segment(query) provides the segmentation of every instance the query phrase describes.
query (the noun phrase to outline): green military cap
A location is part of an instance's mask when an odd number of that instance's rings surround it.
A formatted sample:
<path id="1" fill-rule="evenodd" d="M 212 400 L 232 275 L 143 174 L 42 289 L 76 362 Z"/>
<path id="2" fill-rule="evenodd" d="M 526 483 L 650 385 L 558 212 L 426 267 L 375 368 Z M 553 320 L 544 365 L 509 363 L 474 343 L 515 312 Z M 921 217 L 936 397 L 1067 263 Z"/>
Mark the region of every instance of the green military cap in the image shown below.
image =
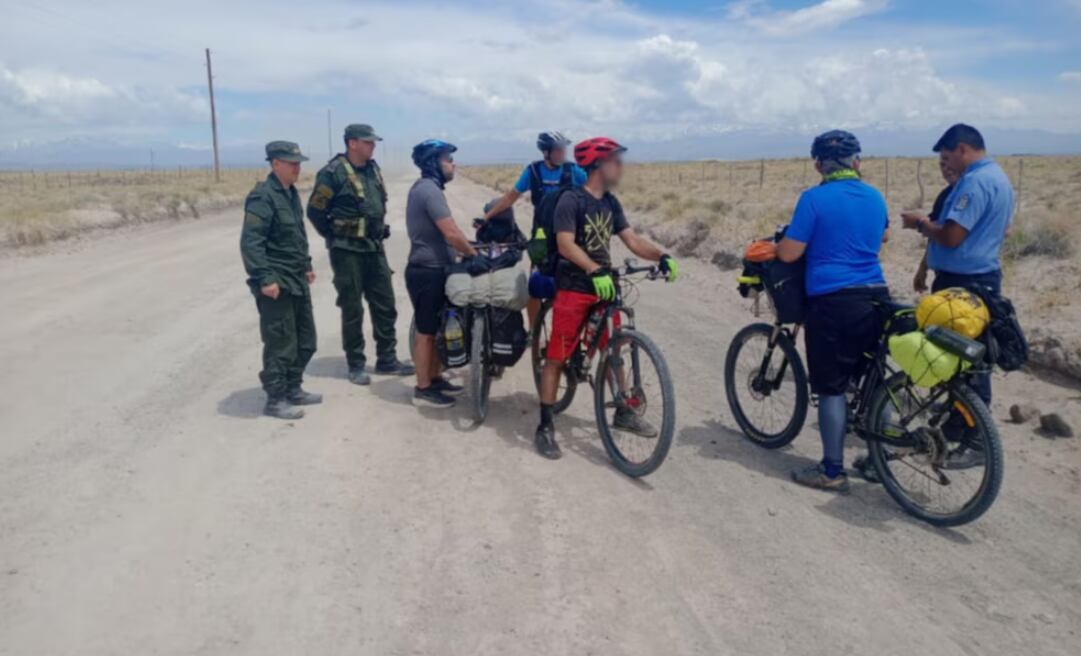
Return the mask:
<path id="1" fill-rule="evenodd" d="M 280 140 L 269 142 L 266 146 L 267 162 L 276 159 L 288 162 L 301 162 L 308 161 L 309 158 L 302 154 L 299 145 L 293 142 Z"/>
<path id="2" fill-rule="evenodd" d="M 345 140 L 356 139 L 367 141 L 382 141 L 382 137 L 378 136 L 370 125 L 364 124 L 352 124 L 345 127 L 344 136 Z"/>

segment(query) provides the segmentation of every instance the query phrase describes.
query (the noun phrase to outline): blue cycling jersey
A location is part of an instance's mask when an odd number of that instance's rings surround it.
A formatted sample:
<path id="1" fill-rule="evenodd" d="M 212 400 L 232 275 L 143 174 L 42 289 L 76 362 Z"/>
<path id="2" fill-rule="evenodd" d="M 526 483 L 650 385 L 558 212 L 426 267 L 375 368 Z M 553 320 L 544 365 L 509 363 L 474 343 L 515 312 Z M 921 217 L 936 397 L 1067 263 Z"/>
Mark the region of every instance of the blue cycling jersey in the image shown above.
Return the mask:
<path id="1" fill-rule="evenodd" d="M 542 163 L 538 167 L 545 195 L 558 189 L 562 172 L 562 166 L 552 169 Z M 532 164 L 526 166 L 514 186 L 515 191 L 521 194 L 530 191 L 531 187 Z M 580 186 L 585 183 L 588 174 L 576 164 L 571 164 L 571 181 L 573 186 Z"/>

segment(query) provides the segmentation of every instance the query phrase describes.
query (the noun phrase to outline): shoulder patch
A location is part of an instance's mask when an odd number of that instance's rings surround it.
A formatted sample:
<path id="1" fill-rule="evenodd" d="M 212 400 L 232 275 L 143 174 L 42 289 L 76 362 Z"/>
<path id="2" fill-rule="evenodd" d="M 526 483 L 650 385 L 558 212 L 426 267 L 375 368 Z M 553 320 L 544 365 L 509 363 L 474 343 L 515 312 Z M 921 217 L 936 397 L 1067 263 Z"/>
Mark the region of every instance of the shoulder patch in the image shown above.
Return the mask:
<path id="1" fill-rule="evenodd" d="M 252 212 L 246 212 L 245 215 L 244 222 L 245 226 L 257 227 L 262 225 L 263 219 L 258 215 Z"/>
<path id="2" fill-rule="evenodd" d="M 316 188 L 310 200 L 310 205 L 316 209 L 320 210 L 325 209 L 329 200 L 334 196 L 334 191 L 327 184 L 319 184 Z"/>
<path id="3" fill-rule="evenodd" d="M 970 194 L 967 193 L 960 196 L 955 203 L 954 209 L 959 211 L 963 211 L 969 206 L 970 202 Z"/>

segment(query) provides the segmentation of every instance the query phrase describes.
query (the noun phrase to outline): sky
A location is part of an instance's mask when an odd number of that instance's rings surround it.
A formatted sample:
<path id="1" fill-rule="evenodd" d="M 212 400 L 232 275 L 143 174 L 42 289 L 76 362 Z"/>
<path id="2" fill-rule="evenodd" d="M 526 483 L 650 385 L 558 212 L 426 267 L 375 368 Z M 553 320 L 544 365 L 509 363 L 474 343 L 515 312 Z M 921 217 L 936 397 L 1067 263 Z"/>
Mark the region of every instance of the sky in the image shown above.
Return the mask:
<path id="1" fill-rule="evenodd" d="M 962 120 L 1004 135 L 1014 150 L 1042 151 L 1081 141 L 1081 0 L 639 0 L 537 0 L 514 3 L 309 0 L 305 2 L 187 0 L 183 2 L 0 0 L 0 164 L 18 164 L 21 158 L 65 158 L 73 149 L 142 159 L 154 148 L 160 161 L 205 162 L 211 145 L 204 48 L 212 50 L 220 137 L 227 161 L 257 161 L 263 142 L 278 138 L 297 141 L 318 160 L 327 157 L 327 110 L 331 113 L 332 148 L 336 151 L 346 122 L 370 122 L 387 138 L 383 158 L 403 158 L 410 144 L 431 136 L 453 140 L 465 161 L 529 157 L 538 130 L 559 129 L 575 139 L 604 133 L 630 145 L 632 153 L 729 157 L 804 153 L 806 136 L 839 126 L 880 139 L 880 150 L 926 150 L 929 137 Z"/>

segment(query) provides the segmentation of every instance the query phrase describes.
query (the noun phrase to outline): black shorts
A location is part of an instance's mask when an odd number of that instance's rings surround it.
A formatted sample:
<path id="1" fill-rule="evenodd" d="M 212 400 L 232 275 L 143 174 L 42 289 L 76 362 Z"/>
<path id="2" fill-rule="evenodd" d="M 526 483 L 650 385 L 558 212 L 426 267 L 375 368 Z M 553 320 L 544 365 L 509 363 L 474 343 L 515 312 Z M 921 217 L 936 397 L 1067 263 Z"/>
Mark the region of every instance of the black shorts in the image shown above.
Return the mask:
<path id="1" fill-rule="evenodd" d="M 821 395 L 842 395 L 846 393 L 850 382 L 861 374 L 867 359 L 864 354 L 872 350 L 881 335 L 883 320 L 873 303 L 890 300 L 888 290 L 884 287 L 849 288 L 830 294 L 809 298 L 805 334 L 805 343 L 808 359 L 809 376 L 812 392 Z"/>
<path id="2" fill-rule="evenodd" d="M 438 333 L 440 325 L 442 311 L 446 304 L 445 284 L 447 276 L 443 268 L 421 267 L 410 265 L 405 269 L 405 280 L 407 289 L 414 311 L 414 317 L 418 334 L 433 335 Z"/>

